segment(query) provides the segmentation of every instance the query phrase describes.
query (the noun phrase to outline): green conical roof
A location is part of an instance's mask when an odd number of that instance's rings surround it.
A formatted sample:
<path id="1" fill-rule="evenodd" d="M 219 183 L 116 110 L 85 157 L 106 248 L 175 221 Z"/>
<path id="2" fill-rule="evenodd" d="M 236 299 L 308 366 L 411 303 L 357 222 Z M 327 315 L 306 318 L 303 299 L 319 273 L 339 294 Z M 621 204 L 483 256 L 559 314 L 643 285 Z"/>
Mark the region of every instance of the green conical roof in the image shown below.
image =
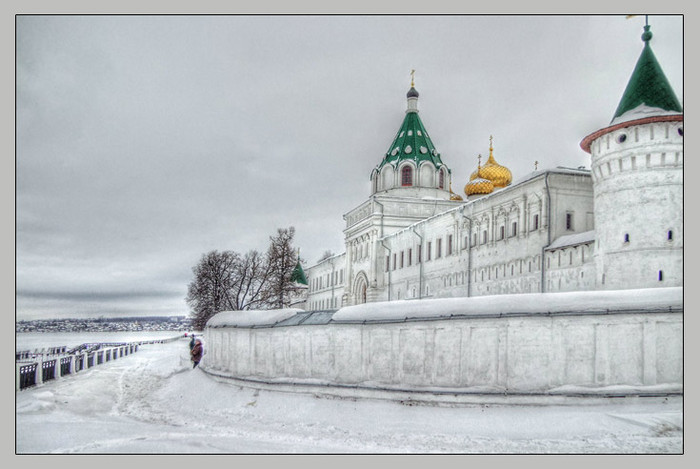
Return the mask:
<path id="1" fill-rule="evenodd" d="M 682 113 L 682 108 L 675 94 L 653 52 L 650 45 L 651 35 L 650 26 L 646 25 L 642 37 L 644 47 L 613 118 L 613 121 L 625 113 L 643 104 L 647 107 Z"/>
<path id="2" fill-rule="evenodd" d="M 298 260 L 296 265 L 291 275 L 290 280 L 291 282 L 300 283 L 298 284 L 308 285 L 308 283 L 304 272 L 299 260 Z"/>
<path id="3" fill-rule="evenodd" d="M 407 95 L 409 102 L 409 106 L 402 124 L 384 157 L 381 163 L 377 166 L 377 170 L 388 164 L 396 165 L 405 160 L 412 160 L 418 165 L 424 161 L 429 161 L 437 168 L 444 166 L 439 154 L 436 149 L 418 114 L 418 112 L 415 102 L 418 97 L 418 93 L 412 86 Z M 414 101 L 413 106 L 410 101 Z"/>

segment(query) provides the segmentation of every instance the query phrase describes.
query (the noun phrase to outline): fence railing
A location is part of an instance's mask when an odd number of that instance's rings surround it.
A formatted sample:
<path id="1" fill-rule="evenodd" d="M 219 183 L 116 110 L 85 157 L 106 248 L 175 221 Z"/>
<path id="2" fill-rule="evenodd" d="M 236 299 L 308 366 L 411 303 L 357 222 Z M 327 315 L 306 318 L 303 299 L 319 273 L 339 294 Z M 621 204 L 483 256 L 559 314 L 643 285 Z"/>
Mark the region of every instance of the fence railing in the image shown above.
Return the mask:
<path id="1" fill-rule="evenodd" d="M 85 343 L 73 348 L 69 348 L 65 346 L 22 351 L 16 352 L 16 390 L 22 390 L 55 379 L 68 375 L 74 374 L 98 365 L 135 353 L 141 345 L 171 342 L 183 338 L 182 334 L 171 338 L 123 343 Z"/>

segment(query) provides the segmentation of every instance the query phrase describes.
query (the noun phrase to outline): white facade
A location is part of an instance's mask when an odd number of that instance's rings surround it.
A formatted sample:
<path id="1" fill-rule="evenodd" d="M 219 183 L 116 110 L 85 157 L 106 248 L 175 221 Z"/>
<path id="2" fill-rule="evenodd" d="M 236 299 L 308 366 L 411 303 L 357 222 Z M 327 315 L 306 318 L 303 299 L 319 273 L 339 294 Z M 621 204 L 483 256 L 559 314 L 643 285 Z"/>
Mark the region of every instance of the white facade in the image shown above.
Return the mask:
<path id="1" fill-rule="evenodd" d="M 333 296 L 338 299 L 338 290 L 342 290 L 340 303 L 333 302 L 331 308 L 376 301 L 541 292 L 589 290 L 595 288 L 594 237 L 580 235 L 594 230 L 593 190 L 590 172 L 582 169 L 557 168 L 533 173 L 508 187 L 488 195 L 463 201 L 376 195 L 345 215 L 346 250 L 343 283 L 333 285 Z M 315 289 L 312 285 L 324 284 L 330 271 L 337 270 L 341 255 L 307 268 L 310 286 L 307 310 L 327 309 L 329 289 Z"/>
<path id="2" fill-rule="evenodd" d="M 310 289 L 307 309 L 325 309 L 378 301 L 522 293 L 671 287 L 683 285 L 683 114 L 642 107 L 585 138 L 581 147 L 591 153 L 591 169 L 558 167 L 534 172 L 486 195 L 472 195 L 461 201 L 450 189 L 451 171 L 438 159 L 438 166 L 421 159 L 404 140 L 404 154 L 396 143 L 405 134 L 408 118 L 381 164 L 371 172 L 372 192 L 369 199 L 346 214 L 344 280 L 332 285 L 331 299 L 327 289 Z M 320 281 L 337 267 L 342 255 L 313 265 L 307 270 L 309 281 Z M 408 99 L 412 122 L 428 135 L 417 117 L 417 93 Z M 439 158 L 437 150 L 419 150 Z"/>
<path id="3" fill-rule="evenodd" d="M 596 288 L 603 289 L 629 288 L 629 284 L 638 287 L 654 287 L 660 285 L 683 285 L 683 121 L 681 116 L 679 120 L 663 120 L 643 119 L 615 126 L 591 143 L 592 173 L 594 183 L 597 250 L 596 255 Z"/>

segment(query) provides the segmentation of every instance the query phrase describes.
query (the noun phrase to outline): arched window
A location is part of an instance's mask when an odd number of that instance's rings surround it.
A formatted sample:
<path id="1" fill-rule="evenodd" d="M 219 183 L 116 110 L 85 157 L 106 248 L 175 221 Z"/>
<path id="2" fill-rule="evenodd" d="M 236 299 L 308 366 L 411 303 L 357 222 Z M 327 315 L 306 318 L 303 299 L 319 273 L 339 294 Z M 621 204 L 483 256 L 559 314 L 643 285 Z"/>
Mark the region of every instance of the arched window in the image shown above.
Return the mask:
<path id="1" fill-rule="evenodd" d="M 409 166 L 404 166 L 401 171 L 401 174 L 402 186 L 412 186 L 413 184 L 413 175 L 412 168 Z"/>

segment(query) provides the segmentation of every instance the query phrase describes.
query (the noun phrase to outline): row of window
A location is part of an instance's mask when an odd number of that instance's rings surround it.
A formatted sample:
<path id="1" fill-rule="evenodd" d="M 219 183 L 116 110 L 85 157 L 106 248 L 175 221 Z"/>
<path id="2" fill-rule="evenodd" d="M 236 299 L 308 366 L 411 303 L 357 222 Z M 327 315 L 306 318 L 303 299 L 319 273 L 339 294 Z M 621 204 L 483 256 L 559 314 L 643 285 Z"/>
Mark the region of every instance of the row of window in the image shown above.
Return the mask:
<path id="1" fill-rule="evenodd" d="M 627 133 L 619 133 L 615 139 L 617 143 L 621 144 L 625 143 L 628 139 Z M 640 138 L 639 133 L 640 127 L 635 127 L 633 130 L 634 141 L 638 143 Z M 671 125 L 664 125 L 664 138 L 669 138 Z M 654 131 L 654 125 L 648 127 L 649 133 L 649 139 L 652 140 L 655 138 Z M 682 137 L 684 136 L 683 127 L 678 127 L 676 130 L 677 134 Z M 608 135 L 605 140 L 607 149 L 611 148 L 610 147 L 610 135 Z M 599 144 L 599 152 L 600 150 L 600 142 Z"/>
<path id="2" fill-rule="evenodd" d="M 669 241 L 673 241 L 673 230 L 668 230 L 666 234 L 666 240 Z M 629 233 L 625 233 L 623 239 L 624 244 L 630 243 L 630 237 Z"/>
<path id="3" fill-rule="evenodd" d="M 322 300 L 313 301 L 308 305 L 307 310 L 312 310 L 310 311 L 319 310 L 330 309 L 339 307 L 338 296 L 333 298 L 329 298 Z"/>
<path id="4" fill-rule="evenodd" d="M 496 240 L 503 240 L 507 237 L 516 237 L 518 234 L 518 222 L 516 221 L 511 222 L 509 230 L 507 232 L 505 224 L 499 226 L 496 235 Z M 540 228 L 539 220 L 539 214 L 535 214 L 532 219 L 531 228 L 531 232 Z M 489 240 L 489 229 L 484 229 L 481 233 L 481 244 L 486 244 Z M 573 214 L 567 213 L 567 230 L 573 230 Z M 479 238 L 477 233 L 473 233 L 472 238 L 472 246 L 477 246 L 479 243 Z M 462 248 L 467 248 L 467 238 L 465 238 L 465 244 Z"/>
<path id="5" fill-rule="evenodd" d="M 344 269 L 339 270 L 317 277 L 311 279 L 309 287 L 310 287 L 310 292 L 314 292 L 329 287 L 343 284 L 343 278 Z"/>
<path id="6" fill-rule="evenodd" d="M 408 248 L 408 250 L 403 251 L 386 256 L 386 260 L 385 271 L 394 270 L 413 265 L 414 261 L 413 254 L 413 248 Z M 453 235 L 449 234 L 446 238 L 446 246 L 445 255 L 448 256 L 454 253 Z M 443 257 L 443 238 L 437 238 L 435 248 L 435 259 Z M 430 261 L 433 257 L 433 242 L 429 240 L 426 244 L 425 255 L 425 260 Z M 423 245 L 420 244 L 416 246 L 416 255 L 415 264 L 423 263 Z"/>

